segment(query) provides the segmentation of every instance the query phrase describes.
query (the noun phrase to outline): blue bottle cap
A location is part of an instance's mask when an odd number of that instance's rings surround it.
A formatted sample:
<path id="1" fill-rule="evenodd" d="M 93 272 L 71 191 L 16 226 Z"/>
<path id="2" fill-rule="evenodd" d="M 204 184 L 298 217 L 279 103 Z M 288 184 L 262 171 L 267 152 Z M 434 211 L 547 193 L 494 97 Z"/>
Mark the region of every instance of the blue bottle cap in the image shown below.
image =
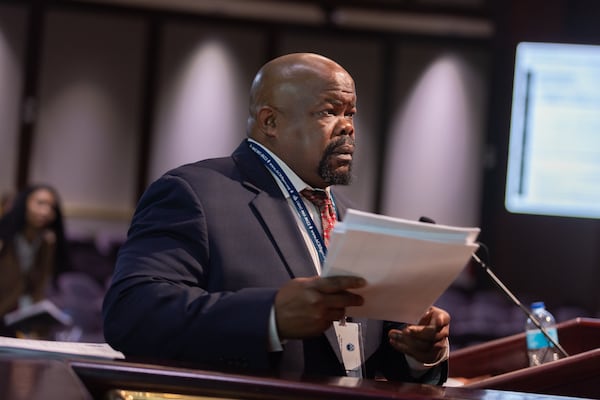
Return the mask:
<path id="1" fill-rule="evenodd" d="M 531 309 L 533 310 L 538 309 L 545 308 L 545 303 L 543 301 L 539 301 L 537 302 L 533 302 L 531 305 Z"/>

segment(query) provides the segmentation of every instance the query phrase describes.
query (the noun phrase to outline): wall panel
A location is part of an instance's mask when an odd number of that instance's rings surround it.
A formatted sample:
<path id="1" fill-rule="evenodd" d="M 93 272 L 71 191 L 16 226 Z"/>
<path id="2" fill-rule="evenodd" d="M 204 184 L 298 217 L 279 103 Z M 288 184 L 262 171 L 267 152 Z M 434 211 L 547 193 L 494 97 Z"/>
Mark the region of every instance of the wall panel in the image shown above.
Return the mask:
<path id="1" fill-rule="evenodd" d="M 135 174 L 137 166 L 137 144 L 139 128 L 139 103 L 144 40 L 144 24 L 141 19 L 129 18 L 100 14 L 52 11 L 47 14 L 41 68 L 39 117 L 33 151 L 30 180 L 47 182 L 55 185 L 61 194 L 70 220 L 68 226 L 73 231 L 96 229 L 85 223 L 85 219 L 114 220 L 125 226 L 135 200 Z"/>
<path id="2" fill-rule="evenodd" d="M 18 135 L 19 135 L 23 84 L 24 56 L 26 38 L 27 10 L 23 7 L 0 5 L 0 195 L 15 191 L 15 184 L 17 163 Z"/>
<path id="3" fill-rule="evenodd" d="M 393 80 L 390 84 L 392 89 L 392 112 L 385 157 L 382 213 L 409 219 L 417 219 L 423 215 L 434 219 L 440 224 L 479 226 L 483 148 L 487 107 L 487 71 L 489 67 L 486 52 L 465 47 L 449 47 L 436 44 L 418 43 L 403 43 L 396 46 L 394 58 L 395 70 Z"/>
<path id="4" fill-rule="evenodd" d="M 150 156 L 149 181 L 154 180 L 168 170 L 182 164 L 207 158 L 229 155 L 246 135 L 246 126 L 249 89 L 254 75 L 263 62 L 264 34 L 259 31 L 208 24 L 186 24 L 166 23 L 162 35 L 156 114 Z"/>

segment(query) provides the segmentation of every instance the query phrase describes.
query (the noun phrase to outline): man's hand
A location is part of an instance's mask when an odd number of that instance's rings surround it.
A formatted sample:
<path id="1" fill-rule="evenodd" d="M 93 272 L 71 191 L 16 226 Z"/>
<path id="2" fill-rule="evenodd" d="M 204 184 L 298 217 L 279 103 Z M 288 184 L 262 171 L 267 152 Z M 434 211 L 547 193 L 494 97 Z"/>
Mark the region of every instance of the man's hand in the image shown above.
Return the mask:
<path id="1" fill-rule="evenodd" d="M 363 304 L 363 298 L 346 290 L 363 287 L 367 284 L 363 278 L 344 276 L 336 277 L 327 277 L 295 278 L 281 288 L 275 297 L 275 313 L 278 332 L 281 339 L 295 339 L 315 336 L 323 332 L 331 325 L 333 321 L 342 319 L 345 315 L 345 308 L 349 306 L 359 306 Z"/>
<path id="2" fill-rule="evenodd" d="M 388 336 L 391 346 L 395 349 L 406 354 L 423 363 L 433 363 L 439 360 L 447 350 L 447 339 L 449 335 L 449 331 L 450 315 L 445 311 L 436 307 L 431 307 L 421 318 L 417 325 L 408 325 L 401 330 L 394 329 L 390 330 Z"/>

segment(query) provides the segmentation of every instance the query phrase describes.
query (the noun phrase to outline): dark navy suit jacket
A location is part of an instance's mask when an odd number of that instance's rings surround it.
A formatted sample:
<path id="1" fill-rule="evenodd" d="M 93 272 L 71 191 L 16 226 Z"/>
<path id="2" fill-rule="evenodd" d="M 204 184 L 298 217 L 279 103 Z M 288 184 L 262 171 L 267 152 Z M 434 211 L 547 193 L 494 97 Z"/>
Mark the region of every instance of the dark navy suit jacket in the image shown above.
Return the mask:
<path id="1" fill-rule="evenodd" d="M 230 157 L 202 161 L 180 167 L 167 173 L 150 186 L 139 201 L 126 241 L 120 250 L 112 282 L 104 301 L 104 330 L 107 343 L 129 356 L 192 362 L 204 367 L 287 376 L 298 374 L 335 376 L 345 374 L 333 328 L 313 339 L 285 341 L 283 352 L 271 353 L 267 351 L 269 317 L 277 289 L 292 278 L 315 276 L 316 271 L 292 211 L 272 176 L 244 141 Z M 412 381 L 404 356 L 392 350 L 385 337 L 392 324 L 366 319 L 362 323 L 367 376 L 383 375 L 390 379 Z M 445 379 L 447 367 L 445 363 L 420 379 L 430 383 L 438 383 Z M 348 205 L 341 195 L 335 194 L 338 212 L 342 217 Z"/>

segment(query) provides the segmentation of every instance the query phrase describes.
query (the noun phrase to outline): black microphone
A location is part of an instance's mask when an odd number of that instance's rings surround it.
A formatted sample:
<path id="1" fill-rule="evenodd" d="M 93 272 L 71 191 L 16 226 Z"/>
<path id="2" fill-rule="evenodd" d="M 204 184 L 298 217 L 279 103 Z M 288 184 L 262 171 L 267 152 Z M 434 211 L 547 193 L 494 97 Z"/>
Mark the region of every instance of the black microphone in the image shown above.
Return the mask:
<path id="1" fill-rule="evenodd" d="M 534 324 L 543 334 L 559 351 L 563 357 L 568 357 L 569 355 L 564 349 L 547 331 L 529 309 L 522 304 L 519 300 L 493 272 L 485 262 L 473 252 L 472 257 L 484 270 L 491 279 L 514 304 L 519 307 Z M 482 247 L 487 248 L 484 244 L 480 242 L 476 242 Z"/>
<path id="2" fill-rule="evenodd" d="M 568 357 L 569 355 L 559 343 L 551 336 L 529 309 L 522 304 L 519 300 L 508 288 L 495 274 L 485 262 L 473 252 L 472 257 L 483 269 L 501 291 L 508 297 L 510 301 L 521 309 L 525 314 L 543 334 L 559 351 L 563 357 Z M 425 216 L 421 216 L 418 220 L 421 222 L 436 224 L 434 220 Z M 477 242 L 479 248 L 483 248 L 487 250 L 487 246 L 481 242 Z"/>

